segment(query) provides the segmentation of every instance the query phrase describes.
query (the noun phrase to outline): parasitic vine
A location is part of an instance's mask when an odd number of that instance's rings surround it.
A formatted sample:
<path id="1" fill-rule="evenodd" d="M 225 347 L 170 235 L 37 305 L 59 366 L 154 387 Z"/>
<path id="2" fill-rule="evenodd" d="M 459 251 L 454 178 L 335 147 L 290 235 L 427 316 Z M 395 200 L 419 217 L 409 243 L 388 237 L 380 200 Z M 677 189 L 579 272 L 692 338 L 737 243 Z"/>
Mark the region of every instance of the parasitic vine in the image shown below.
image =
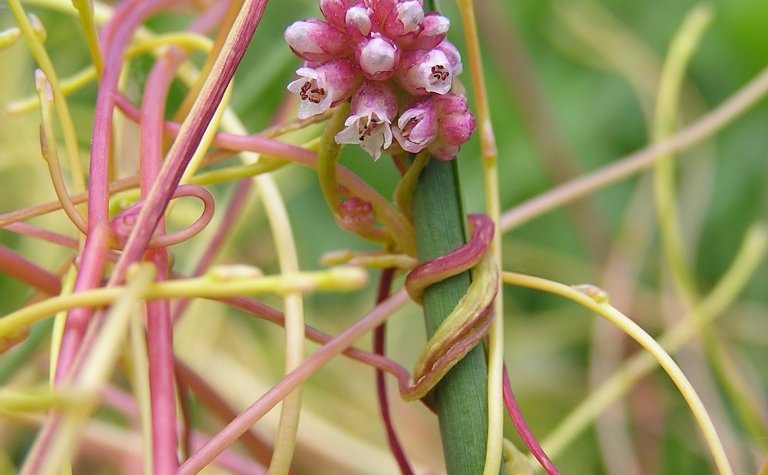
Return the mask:
<path id="1" fill-rule="evenodd" d="M 405 280 L 406 289 L 413 300 L 421 302 L 424 290 L 429 286 L 454 275 L 472 269 L 472 282 L 467 292 L 428 341 L 417 362 L 413 376 L 413 382 L 406 387 L 400 386 L 401 395 L 407 400 L 414 400 L 423 398 L 451 368 L 469 352 L 487 333 L 494 316 L 490 308 L 498 290 L 498 272 L 494 264 L 492 255 L 486 252 L 495 232 L 493 222 L 484 214 L 469 214 L 468 219 L 471 230 L 471 237 L 468 243 L 449 253 L 427 261 L 414 268 Z"/>

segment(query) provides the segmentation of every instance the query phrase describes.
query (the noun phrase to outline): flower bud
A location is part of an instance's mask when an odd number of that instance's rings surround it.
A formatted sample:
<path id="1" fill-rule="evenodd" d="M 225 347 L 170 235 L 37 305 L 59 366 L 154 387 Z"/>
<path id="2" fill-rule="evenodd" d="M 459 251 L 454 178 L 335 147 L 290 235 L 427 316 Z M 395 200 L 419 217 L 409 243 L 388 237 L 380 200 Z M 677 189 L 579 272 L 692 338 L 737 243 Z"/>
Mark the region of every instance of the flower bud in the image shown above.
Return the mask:
<path id="1" fill-rule="evenodd" d="M 450 90 L 451 86 L 453 73 L 450 62 L 443 51 L 434 49 L 427 51 L 411 51 L 405 54 L 402 63 L 395 76 L 399 84 L 409 93 L 415 95 L 424 95 L 430 93 L 445 94 Z"/>
<path id="2" fill-rule="evenodd" d="M 346 11 L 345 20 L 346 29 L 353 38 L 365 37 L 369 35 L 372 27 L 371 18 L 372 9 L 362 6 L 353 6 Z"/>
<path id="3" fill-rule="evenodd" d="M 413 153 L 418 153 L 427 147 L 436 138 L 438 125 L 435 108 L 430 97 L 416 102 L 410 105 L 408 109 L 403 112 L 398 119 L 397 126 L 392 129 L 393 134 L 402 148 L 407 151 Z"/>
<path id="4" fill-rule="evenodd" d="M 365 232 L 371 230 L 375 224 L 376 219 L 372 204 L 369 202 L 356 197 L 352 197 L 341 201 L 339 210 L 340 220 L 340 224 L 346 229 L 353 232 Z"/>
<path id="5" fill-rule="evenodd" d="M 305 21 L 298 21 L 290 25 L 284 33 L 284 37 L 293 52 L 298 56 L 308 61 L 314 61 L 323 62 L 349 53 L 351 49 L 344 34 L 327 23 L 316 19 L 310 19 Z"/>
<path id="6" fill-rule="evenodd" d="M 457 48 L 452 43 L 447 40 L 443 40 L 435 49 L 443 52 L 447 58 L 452 69 L 452 73 L 454 78 L 458 76 L 463 70 L 463 68 L 461 60 L 461 56 Z"/>
<path id="7" fill-rule="evenodd" d="M 322 13 L 329 23 L 338 29 L 343 31 L 345 28 L 345 16 L 350 2 L 347 0 L 319 0 L 319 6 Z"/>
<path id="8" fill-rule="evenodd" d="M 420 31 L 403 38 L 403 46 L 412 49 L 430 49 L 434 48 L 443 41 L 450 26 L 450 20 L 434 11 L 425 15 L 421 23 Z"/>
<path id="9" fill-rule="evenodd" d="M 384 83 L 373 81 L 364 81 L 360 88 L 353 94 L 350 115 L 345 122 L 345 128 L 335 136 L 335 141 L 340 144 L 358 144 L 376 160 L 381 156 L 383 150 L 388 148 L 392 142 L 391 123 L 397 112 L 397 104 L 395 95 L 391 88 Z"/>
<path id="10" fill-rule="evenodd" d="M 354 89 L 360 84 L 361 74 L 349 58 L 340 58 L 322 64 L 316 68 L 304 67 L 298 69 L 297 74 L 302 77 L 290 83 L 287 88 L 291 92 L 297 94 L 301 100 L 297 115 L 299 119 L 305 119 L 323 112 L 350 97 Z"/>
<path id="11" fill-rule="evenodd" d="M 359 65 L 365 76 L 369 79 L 378 80 L 382 80 L 391 76 L 397 67 L 400 56 L 400 52 L 396 45 L 381 36 L 376 36 L 360 44 L 356 51 L 356 55 Z"/>
<path id="12" fill-rule="evenodd" d="M 437 139 L 432 142 L 428 148 L 435 158 L 442 160 L 450 160 L 456 157 L 462 144 L 468 141 L 476 125 L 474 116 L 468 109 L 465 96 L 450 93 L 445 95 L 433 97 L 438 123 L 438 132 Z"/>

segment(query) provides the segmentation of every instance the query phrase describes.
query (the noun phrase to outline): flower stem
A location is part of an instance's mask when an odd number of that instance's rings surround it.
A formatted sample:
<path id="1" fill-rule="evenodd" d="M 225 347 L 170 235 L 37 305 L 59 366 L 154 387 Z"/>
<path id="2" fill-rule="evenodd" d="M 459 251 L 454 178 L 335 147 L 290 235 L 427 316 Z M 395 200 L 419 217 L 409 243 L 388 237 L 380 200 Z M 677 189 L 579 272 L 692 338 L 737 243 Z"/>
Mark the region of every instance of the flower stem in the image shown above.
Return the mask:
<path id="1" fill-rule="evenodd" d="M 485 458 L 487 431 L 487 378 L 485 353 L 479 345 L 471 351 L 440 381 L 431 394 L 439 417 L 447 474 L 482 474 Z M 465 243 L 463 213 L 460 196 L 458 176 L 455 162 L 443 162 L 431 160 L 422 172 L 413 197 L 413 211 L 418 257 L 421 262 L 448 253 Z M 423 301 L 428 336 L 432 335 L 466 292 L 470 283 L 469 272 L 464 272 L 428 287 L 425 291 Z"/>

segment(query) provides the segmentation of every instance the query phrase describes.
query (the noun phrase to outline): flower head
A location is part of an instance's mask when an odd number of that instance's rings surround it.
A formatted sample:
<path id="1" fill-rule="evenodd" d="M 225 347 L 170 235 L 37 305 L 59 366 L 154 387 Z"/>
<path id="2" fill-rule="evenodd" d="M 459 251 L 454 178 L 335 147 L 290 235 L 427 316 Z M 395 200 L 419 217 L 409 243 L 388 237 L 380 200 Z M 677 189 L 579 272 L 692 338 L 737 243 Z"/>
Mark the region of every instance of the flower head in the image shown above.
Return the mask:
<path id="1" fill-rule="evenodd" d="M 376 160 L 391 146 L 394 138 L 402 150 L 413 153 L 428 149 L 440 159 L 452 159 L 474 129 L 474 118 L 467 109 L 464 97 L 450 93 L 455 78 L 462 70 L 461 58 L 456 47 L 445 39 L 450 23 L 449 19 L 435 12 L 424 12 L 424 0 L 318 0 L 325 21 L 313 19 L 296 22 L 287 28 L 285 38 L 294 53 L 305 60 L 305 65 L 296 72 L 301 78 L 289 84 L 288 89 L 302 98 L 297 117 L 304 119 L 320 113 L 351 97 L 352 103 L 344 128 L 334 136 L 337 143 L 358 144 Z"/>
<path id="2" fill-rule="evenodd" d="M 287 87 L 289 91 L 298 95 L 301 100 L 297 116 L 302 120 L 321 113 L 340 102 L 350 97 L 353 91 L 360 82 L 361 76 L 359 71 L 347 57 L 327 62 L 315 68 L 305 67 L 300 68 L 296 71 L 300 78 L 290 83 Z"/>
<path id="3" fill-rule="evenodd" d="M 385 84 L 375 81 L 365 81 L 352 98 L 352 103 L 349 116 L 345 122 L 345 128 L 334 137 L 338 144 L 358 144 L 376 160 L 381 156 L 383 150 L 389 147 L 392 142 L 391 124 L 397 112 L 397 105 L 394 92 Z"/>

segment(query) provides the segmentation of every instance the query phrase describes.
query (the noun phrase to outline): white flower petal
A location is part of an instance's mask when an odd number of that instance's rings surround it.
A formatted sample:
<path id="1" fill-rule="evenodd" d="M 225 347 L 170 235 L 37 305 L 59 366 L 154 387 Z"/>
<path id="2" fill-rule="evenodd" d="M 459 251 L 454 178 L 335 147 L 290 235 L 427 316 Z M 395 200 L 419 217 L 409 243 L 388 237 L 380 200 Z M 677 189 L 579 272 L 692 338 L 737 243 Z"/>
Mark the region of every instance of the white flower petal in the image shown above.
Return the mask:
<path id="1" fill-rule="evenodd" d="M 403 31 L 406 33 L 418 30 L 424 18 L 424 12 L 422 7 L 418 1 L 412 0 L 396 4 L 397 14 L 397 18 L 403 25 Z"/>

